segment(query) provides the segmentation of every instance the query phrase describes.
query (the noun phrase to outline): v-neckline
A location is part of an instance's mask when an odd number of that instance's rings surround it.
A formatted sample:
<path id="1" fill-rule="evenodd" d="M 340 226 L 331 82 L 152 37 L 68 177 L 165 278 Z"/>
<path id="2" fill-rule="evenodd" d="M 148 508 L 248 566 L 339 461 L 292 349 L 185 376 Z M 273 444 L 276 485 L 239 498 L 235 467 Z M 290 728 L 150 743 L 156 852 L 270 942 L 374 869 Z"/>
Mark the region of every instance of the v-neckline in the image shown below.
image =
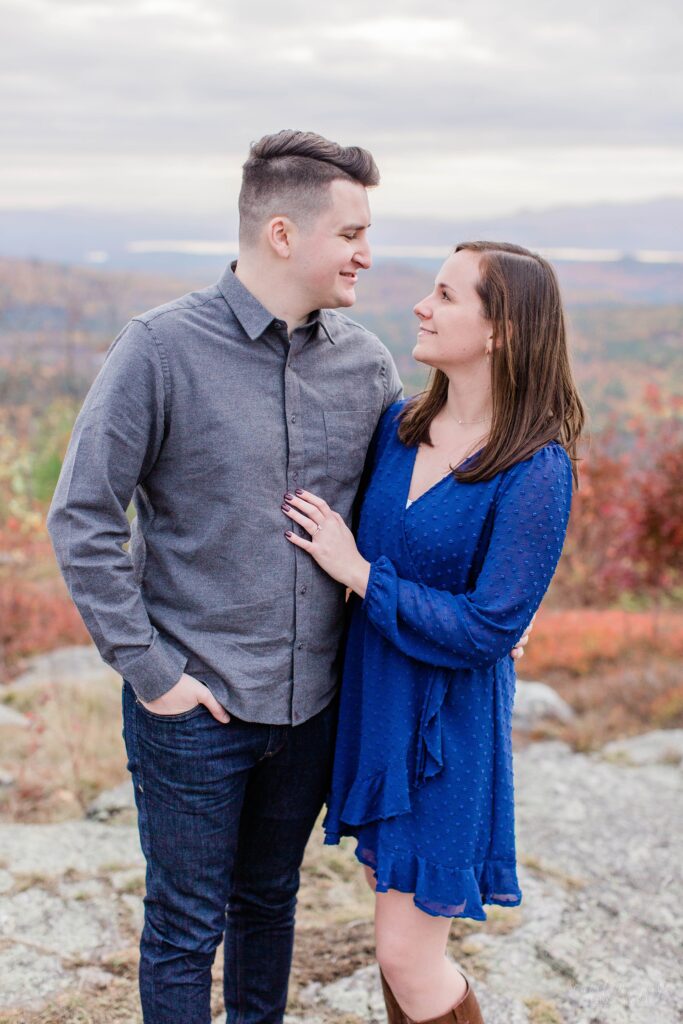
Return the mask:
<path id="1" fill-rule="evenodd" d="M 419 444 L 414 447 L 412 458 L 409 463 L 410 470 L 408 476 L 408 488 L 404 502 L 404 512 L 408 511 L 442 485 L 447 479 L 453 479 L 453 469 L 449 471 L 415 499 L 410 499 L 410 493 L 419 446 Z M 484 445 L 482 447 L 462 460 L 455 468 L 455 470 L 462 468 L 468 462 L 484 450 Z"/>

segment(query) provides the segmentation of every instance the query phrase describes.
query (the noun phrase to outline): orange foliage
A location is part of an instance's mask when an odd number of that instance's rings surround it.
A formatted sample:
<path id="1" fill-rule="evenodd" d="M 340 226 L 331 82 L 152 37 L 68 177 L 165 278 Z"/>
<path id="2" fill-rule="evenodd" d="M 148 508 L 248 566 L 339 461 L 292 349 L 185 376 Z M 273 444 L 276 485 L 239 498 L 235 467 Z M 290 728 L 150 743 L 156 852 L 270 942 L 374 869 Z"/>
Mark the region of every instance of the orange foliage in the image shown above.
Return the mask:
<path id="1" fill-rule="evenodd" d="M 86 629 L 75 607 L 66 593 L 57 593 L 53 587 L 14 578 L 0 580 L 0 682 L 16 670 L 22 658 L 66 645 L 87 643 L 89 639 Z"/>
<path id="2" fill-rule="evenodd" d="M 636 612 L 608 609 L 551 610 L 542 608 L 537 615 L 524 658 L 520 666 L 520 675 L 527 677 L 541 677 L 548 671 L 559 669 L 578 675 L 584 674 L 601 665 L 619 663 L 626 664 L 643 656 L 652 655 L 675 659 L 683 657 L 683 612 Z"/>

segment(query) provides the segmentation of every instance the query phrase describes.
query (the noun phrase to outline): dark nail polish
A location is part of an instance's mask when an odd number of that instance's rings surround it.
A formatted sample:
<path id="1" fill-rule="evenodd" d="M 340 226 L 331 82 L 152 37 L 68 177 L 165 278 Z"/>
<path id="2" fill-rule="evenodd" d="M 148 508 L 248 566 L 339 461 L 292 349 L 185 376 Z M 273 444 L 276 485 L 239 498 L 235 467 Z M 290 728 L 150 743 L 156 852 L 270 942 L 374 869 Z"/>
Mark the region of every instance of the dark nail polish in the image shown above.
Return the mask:
<path id="1" fill-rule="evenodd" d="M 302 488 L 298 488 L 295 492 L 297 495 L 301 495 L 303 493 L 303 489 Z"/>
<path id="2" fill-rule="evenodd" d="M 284 498 L 288 501 L 289 501 L 293 500 L 294 496 L 294 495 L 288 492 L 284 494 Z"/>
<path id="3" fill-rule="evenodd" d="M 281 506 L 281 510 L 285 512 L 289 512 L 291 510 L 289 505 L 283 503 Z"/>
<path id="4" fill-rule="evenodd" d="M 292 531 L 286 530 L 288 531 L 285 531 L 284 535 L 289 538 L 292 536 Z"/>

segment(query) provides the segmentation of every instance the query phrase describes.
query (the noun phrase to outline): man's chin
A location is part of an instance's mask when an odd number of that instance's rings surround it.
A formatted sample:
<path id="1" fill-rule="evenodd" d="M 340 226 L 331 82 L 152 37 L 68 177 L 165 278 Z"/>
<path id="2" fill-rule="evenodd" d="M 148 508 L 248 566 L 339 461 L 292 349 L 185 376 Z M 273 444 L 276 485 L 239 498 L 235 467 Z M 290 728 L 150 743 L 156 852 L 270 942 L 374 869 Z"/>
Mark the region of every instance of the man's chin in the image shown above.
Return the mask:
<path id="1" fill-rule="evenodd" d="M 342 292 L 338 292 L 324 308 L 347 308 L 352 306 L 355 304 L 356 300 L 355 288 L 347 288 Z"/>

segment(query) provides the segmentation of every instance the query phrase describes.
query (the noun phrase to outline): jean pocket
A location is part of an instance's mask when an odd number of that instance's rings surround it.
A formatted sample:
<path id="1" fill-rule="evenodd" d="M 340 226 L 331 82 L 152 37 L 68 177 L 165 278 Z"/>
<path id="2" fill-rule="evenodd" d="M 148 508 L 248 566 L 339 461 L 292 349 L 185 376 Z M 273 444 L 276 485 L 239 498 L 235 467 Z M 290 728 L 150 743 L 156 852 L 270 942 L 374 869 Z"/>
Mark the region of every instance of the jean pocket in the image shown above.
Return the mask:
<path id="1" fill-rule="evenodd" d="M 200 715 L 204 711 L 208 711 L 204 704 L 200 703 L 184 712 L 176 714 L 158 714 L 148 709 L 141 701 L 136 698 L 136 706 L 144 716 L 155 721 L 173 723 L 184 722 Z"/>

